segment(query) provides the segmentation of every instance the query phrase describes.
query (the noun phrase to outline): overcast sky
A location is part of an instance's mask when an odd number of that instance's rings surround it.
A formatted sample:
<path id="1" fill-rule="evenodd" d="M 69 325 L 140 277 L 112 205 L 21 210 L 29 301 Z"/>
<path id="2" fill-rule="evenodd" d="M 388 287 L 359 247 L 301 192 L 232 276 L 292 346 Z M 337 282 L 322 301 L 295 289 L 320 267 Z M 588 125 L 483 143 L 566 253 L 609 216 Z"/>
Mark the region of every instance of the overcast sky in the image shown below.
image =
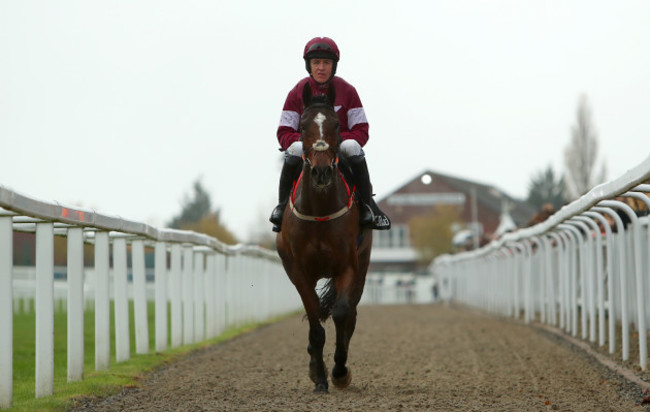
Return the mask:
<path id="1" fill-rule="evenodd" d="M 321 2 L 293 1 L 43 1 L 5 0 L 0 2 L 0 185 L 41 200 L 93 208 L 100 212 L 162 226 L 178 213 L 195 180 L 200 177 L 227 227 L 244 242 L 253 230 L 271 230 L 267 218 L 276 202 L 280 160 L 275 133 L 286 94 L 306 74 L 301 54 L 305 43 L 314 36 L 332 36 L 342 50 L 338 74 L 357 88 L 370 123 L 370 140 L 365 149 L 376 194 L 381 199 L 427 169 L 493 185 L 513 196 L 525 198 L 531 176 L 550 165 L 560 174 L 581 93 L 588 97 L 600 145 L 600 160 L 605 162 L 611 180 L 648 157 L 650 136 L 650 1 L 468 1 L 408 1 L 393 2 L 336 0 Z"/>

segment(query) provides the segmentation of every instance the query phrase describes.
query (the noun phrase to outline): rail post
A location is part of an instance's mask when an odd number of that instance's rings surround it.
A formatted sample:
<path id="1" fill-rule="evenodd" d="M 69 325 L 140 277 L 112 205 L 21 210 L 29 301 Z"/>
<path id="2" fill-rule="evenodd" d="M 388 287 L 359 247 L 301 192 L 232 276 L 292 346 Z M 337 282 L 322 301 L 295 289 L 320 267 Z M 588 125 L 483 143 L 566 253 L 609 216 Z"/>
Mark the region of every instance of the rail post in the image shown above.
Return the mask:
<path id="1" fill-rule="evenodd" d="M 0 330 L 3 331 L 0 335 L 0 370 L 4 372 L 0 374 L 0 408 L 7 408 L 11 407 L 13 394 L 12 388 L 13 366 L 13 267 L 12 263 L 13 259 L 12 219 L 11 215 L 0 214 Z"/>
<path id="2" fill-rule="evenodd" d="M 615 305 L 617 300 L 620 304 L 622 337 L 622 360 L 627 361 L 629 358 L 629 322 L 627 306 L 628 295 L 627 288 L 627 282 L 625 278 L 627 265 L 626 253 L 627 249 L 625 242 L 624 224 L 619 215 L 610 208 L 604 207 L 594 207 L 592 211 L 608 215 L 613 221 L 616 226 L 617 230 L 616 236 L 612 236 L 612 242 L 617 246 L 612 249 L 618 263 L 618 274 L 614 270 L 613 274 L 619 279 L 619 284 L 620 298 L 616 299 L 616 293 L 614 293 L 614 300 L 610 302 L 610 306 Z"/>
<path id="3" fill-rule="evenodd" d="M 185 245 L 183 249 L 182 292 L 183 292 L 183 344 L 185 345 L 194 343 L 194 315 L 193 266 L 193 247 L 190 245 Z"/>
<path id="4" fill-rule="evenodd" d="M 54 249 L 53 244 L 53 223 L 36 223 L 36 300 L 35 304 L 36 312 L 36 345 L 35 394 L 37 398 L 53 394 L 54 352 L 53 334 L 54 330 L 53 319 L 54 315 L 53 284 Z"/>
<path id="5" fill-rule="evenodd" d="M 579 266 L 581 268 L 585 265 L 579 264 L 578 266 L 582 242 L 582 239 L 579 231 L 574 226 L 567 224 L 559 224 L 558 228 L 567 230 L 566 232 L 569 236 L 569 251 L 570 268 L 569 272 L 570 276 L 569 289 L 569 299 L 571 311 L 571 332 L 573 336 L 577 336 L 578 326 L 578 277 L 575 273 Z M 583 335 L 586 332 L 583 324 Z"/>
<path id="6" fill-rule="evenodd" d="M 67 238 L 68 242 L 67 255 L 68 306 L 67 311 L 67 357 L 68 365 L 67 378 L 69 382 L 82 380 L 84 375 L 84 293 L 83 289 L 84 283 L 83 252 L 83 229 L 78 227 L 74 227 L 67 230 Z"/>
<path id="7" fill-rule="evenodd" d="M 607 280 L 607 286 L 608 294 L 607 299 L 609 312 L 607 329 L 610 343 L 609 349 L 612 354 L 615 349 L 615 319 L 614 290 L 615 285 L 613 281 L 614 276 L 613 269 L 614 254 L 613 249 L 612 232 L 608 222 L 602 215 L 593 211 L 587 211 L 583 215 L 599 222 L 600 226 L 596 225 L 596 228 L 604 230 L 604 236 L 598 230 L 599 238 L 605 237 L 604 249 L 605 253 L 603 256 L 603 248 L 602 239 L 598 248 L 600 261 L 598 276 L 598 295 L 599 305 L 598 309 L 599 315 L 599 346 L 603 346 L 606 342 L 605 325 L 605 307 L 604 284 L 604 269 L 608 275 Z"/>
<path id="8" fill-rule="evenodd" d="M 631 222 L 633 243 L 632 247 L 633 259 L 637 293 L 636 292 L 637 302 L 637 315 L 639 343 L 640 365 L 643 371 L 647 369 L 647 342 L 645 304 L 645 300 L 644 293 L 645 289 L 642 263 L 641 238 L 641 230 L 638 218 L 632 208 L 626 204 L 622 202 L 614 200 L 603 200 L 598 205 L 619 209 L 626 213 Z"/>
<path id="9" fill-rule="evenodd" d="M 216 302 L 217 298 L 216 291 L 216 253 L 207 253 L 206 257 L 205 286 L 203 291 L 205 300 L 206 330 L 206 338 L 211 339 L 217 336 L 216 313 Z"/>
<path id="10" fill-rule="evenodd" d="M 204 258 L 204 253 L 199 250 L 194 250 L 193 273 L 192 272 L 194 287 L 193 295 L 194 307 L 194 342 L 200 342 L 204 340 L 205 332 L 205 319 L 204 296 L 205 281 Z"/>
<path id="11" fill-rule="evenodd" d="M 167 284 L 168 280 L 167 273 L 167 248 L 165 242 L 156 242 L 154 252 L 154 271 L 155 293 L 155 350 L 159 352 L 165 351 L 168 347 L 167 292 Z"/>
<path id="12" fill-rule="evenodd" d="M 109 255 L 110 251 L 109 232 L 99 231 L 94 234 L 95 251 L 95 283 L 94 287 L 95 295 L 95 369 L 98 371 L 109 369 L 110 363 L 110 317 L 109 272 L 110 268 Z"/>
<path id="13" fill-rule="evenodd" d="M 127 280 L 128 276 L 127 257 L 127 243 L 125 237 L 118 237 L 113 240 L 113 250 L 114 262 L 113 269 L 115 328 L 115 334 L 116 362 L 123 362 L 130 359 L 130 341 L 128 295 Z"/>
<path id="14" fill-rule="evenodd" d="M 135 333 L 135 340 L 136 354 L 145 354 L 149 352 L 149 342 L 147 306 L 146 287 L 146 279 L 145 256 L 144 240 L 140 239 L 134 239 L 131 244 L 132 268 L 134 311 Z"/>
<path id="15" fill-rule="evenodd" d="M 171 312 L 171 348 L 179 347 L 183 341 L 183 332 L 182 299 L 182 246 L 176 243 L 171 246 L 171 256 L 170 271 L 169 275 L 171 288 L 170 292 Z"/>
<path id="16" fill-rule="evenodd" d="M 581 309 L 582 327 L 582 338 L 587 340 L 587 335 L 592 343 L 596 341 L 595 303 L 594 280 L 594 260 L 593 256 L 594 250 L 594 243 L 591 231 L 588 225 L 581 221 L 579 221 L 574 217 L 566 222 L 580 229 L 584 234 L 584 238 L 581 245 L 581 251 L 582 255 L 580 271 L 581 275 L 581 285 L 582 305 Z"/>

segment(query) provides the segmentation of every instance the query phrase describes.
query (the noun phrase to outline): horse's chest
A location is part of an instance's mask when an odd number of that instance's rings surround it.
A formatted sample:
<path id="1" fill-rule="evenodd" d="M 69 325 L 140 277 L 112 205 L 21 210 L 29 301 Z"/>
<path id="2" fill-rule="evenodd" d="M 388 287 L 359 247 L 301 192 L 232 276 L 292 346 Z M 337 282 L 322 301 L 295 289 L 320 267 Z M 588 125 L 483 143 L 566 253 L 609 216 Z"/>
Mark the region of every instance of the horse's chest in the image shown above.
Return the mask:
<path id="1" fill-rule="evenodd" d="M 342 263 L 347 261 L 349 257 L 349 253 L 340 243 L 338 244 L 330 242 L 321 242 L 317 240 L 313 240 L 307 242 L 301 256 L 303 261 L 310 266 L 316 266 L 330 268 L 334 269 L 339 267 Z"/>

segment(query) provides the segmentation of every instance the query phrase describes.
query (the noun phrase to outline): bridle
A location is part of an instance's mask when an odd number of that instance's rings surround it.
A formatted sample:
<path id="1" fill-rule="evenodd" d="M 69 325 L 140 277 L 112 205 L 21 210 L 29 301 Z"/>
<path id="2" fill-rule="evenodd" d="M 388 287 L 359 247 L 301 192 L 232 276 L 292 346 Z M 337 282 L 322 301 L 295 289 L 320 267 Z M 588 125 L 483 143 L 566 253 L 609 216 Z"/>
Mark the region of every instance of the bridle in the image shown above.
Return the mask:
<path id="1" fill-rule="evenodd" d="M 309 157 L 309 155 L 312 151 L 317 152 L 332 152 L 332 160 L 330 166 L 335 169 L 338 167 L 339 159 L 338 150 L 339 144 L 336 149 L 332 149 L 328 143 L 321 139 L 318 139 L 312 146 L 306 149 L 306 151 L 303 147 L 303 153 L 302 157 L 305 164 L 311 169 L 312 167 L 312 163 Z M 341 140 L 339 136 L 339 143 Z M 301 141 L 303 140 L 301 136 Z"/>
<path id="2" fill-rule="evenodd" d="M 321 138 L 317 140 L 313 143 L 311 147 L 305 148 L 303 145 L 303 153 L 302 158 L 305 164 L 310 168 L 312 168 L 312 164 L 309 156 L 312 151 L 319 152 L 331 152 L 332 156 L 332 161 L 330 166 L 337 169 L 339 161 L 339 148 L 342 141 L 340 134 L 339 133 L 336 149 L 332 149 L 328 143 Z M 304 137 L 302 133 L 301 134 L 300 141 L 304 143 Z M 328 107 L 327 105 L 323 105 L 323 107 Z M 304 118 L 304 112 L 303 115 Z"/>
<path id="3" fill-rule="evenodd" d="M 336 148 L 332 148 L 326 141 L 321 138 L 317 139 L 310 147 L 303 147 L 303 153 L 302 158 L 305 165 L 310 169 L 312 168 L 312 163 L 309 157 L 312 152 L 316 152 L 315 155 L 321 152 L 327 152 L 331 153 L 332 159 L 330 166 L 343 182 L 347 192 L 347 202 L 341 209 L 327 216 L 312 216 L 303 214 L 296 210 L 294 200 L 295 202 L 296 189 L 303 176 L 302 172 L 298 179 L 294 184 L 289 200 L 291 212 L 297 217 L 302 220 L 323 222 L 335 219 L 346 214 L 350 209 L 354 202 L 356 187 L 349 187 L 341 171 L 338 167 L 339 163 L 339 150 L 342 139 L 339 133 Z M 300 141 L 304 143 L 302 132 Z"/>

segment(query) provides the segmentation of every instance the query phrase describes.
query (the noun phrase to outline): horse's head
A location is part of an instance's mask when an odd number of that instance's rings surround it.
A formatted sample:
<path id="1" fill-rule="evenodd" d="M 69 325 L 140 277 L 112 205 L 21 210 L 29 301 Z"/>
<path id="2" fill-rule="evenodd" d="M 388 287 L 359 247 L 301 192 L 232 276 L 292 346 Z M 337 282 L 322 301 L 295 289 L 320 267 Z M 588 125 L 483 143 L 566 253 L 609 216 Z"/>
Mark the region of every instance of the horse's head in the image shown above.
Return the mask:
<path id="1" fill-rule="evenodd" d="M 327 96 L 313 96 L 308 82 L 303 89 L 303 100 L 305 108 L 300 121 L 301 139 L 303 143 L 304 160 L 310 171 L 310 177 L 315 188 L 326 188 L 332 182 L 338 161 L 338 151 L 341 138 L 339 120 L 333 106 L 335 99 L 334 87 L 331 87 Z"/>

